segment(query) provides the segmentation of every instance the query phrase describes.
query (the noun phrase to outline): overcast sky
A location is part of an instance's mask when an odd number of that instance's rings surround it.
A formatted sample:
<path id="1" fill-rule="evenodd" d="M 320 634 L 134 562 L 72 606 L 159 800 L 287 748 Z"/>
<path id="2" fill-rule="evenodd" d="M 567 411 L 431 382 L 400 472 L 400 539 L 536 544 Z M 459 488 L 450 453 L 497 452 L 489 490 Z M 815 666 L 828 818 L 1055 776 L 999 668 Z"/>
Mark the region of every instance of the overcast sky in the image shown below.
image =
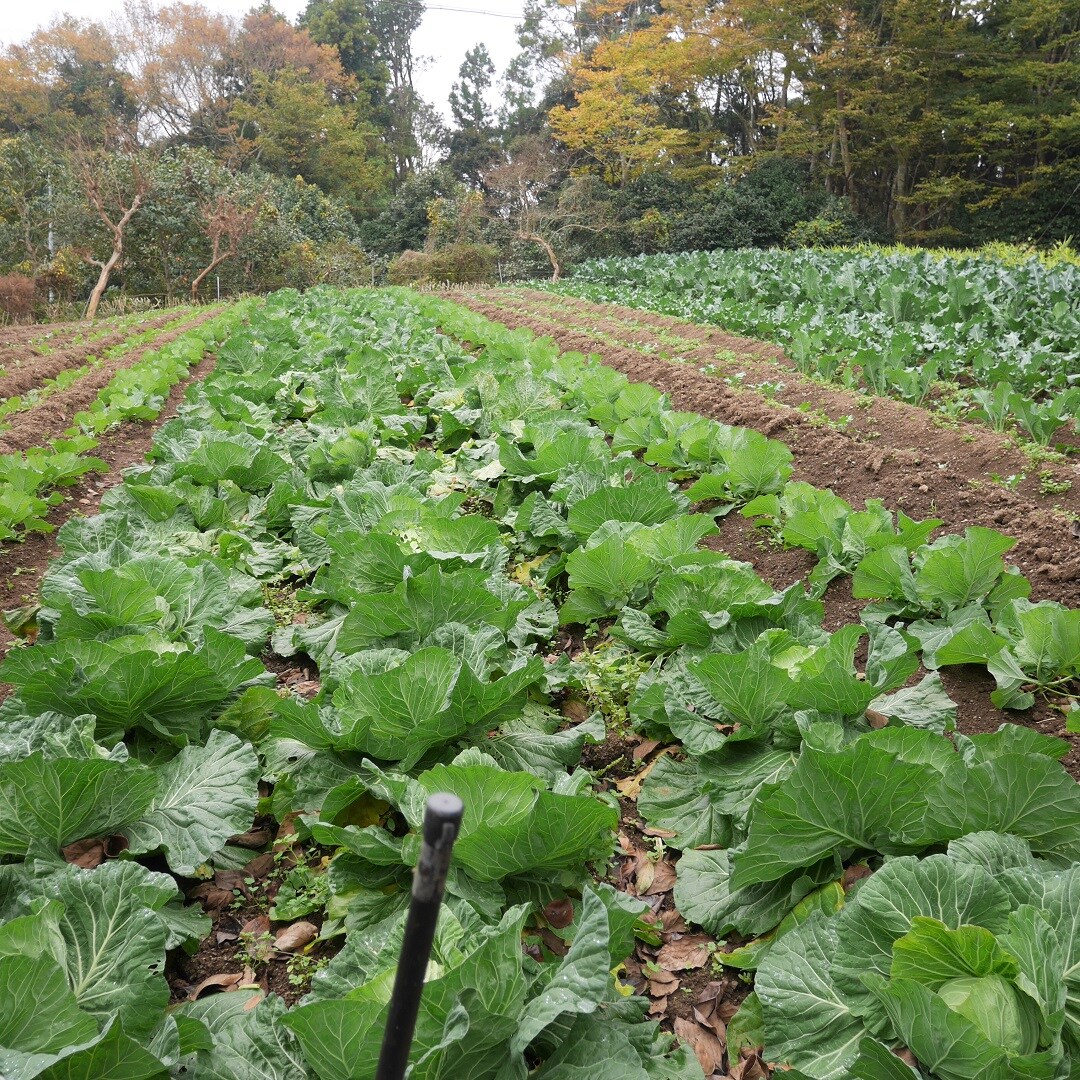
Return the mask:
<path id="1" fill-rule="evenodd" d="M 516 51 L 515 24 L 521 15 L 522 0 L 433 0 L 413 41 L 414 55 L 430 58 L 428 64 L 416 73 L 415 80 L 419 93 L 448 115 L 447 96 L 467 50 L 483 40 L 496 64 L 498 78 Z M 83 18 L 107 19 L 121 8 L 123 0 L 38 0 L 34 3 L 21 3 L 16 0 L 0 0 L 0 45 L 25 40 L 36 28 L 47 24 L 63 12 Z M 201 0 L 204 7 L 239 16 L 257 4 L 257 0 Z M 306 5 L 306 0 L 276 0 L 275 7 L 292 22 Z M 456 8 L 452 12 L 438 8 Z"/>

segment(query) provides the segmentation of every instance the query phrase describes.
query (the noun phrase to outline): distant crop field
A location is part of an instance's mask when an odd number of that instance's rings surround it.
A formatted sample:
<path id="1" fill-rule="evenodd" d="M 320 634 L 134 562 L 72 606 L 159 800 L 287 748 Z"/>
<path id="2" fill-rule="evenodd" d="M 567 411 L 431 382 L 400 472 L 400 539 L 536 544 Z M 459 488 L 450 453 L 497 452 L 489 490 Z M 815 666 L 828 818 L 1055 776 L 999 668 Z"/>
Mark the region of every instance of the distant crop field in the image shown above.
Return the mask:
<path id="1" fill-rule="evenodd" d="M 930 253 L 864 250 L 754 250 L 599 260 L 582 265 L 557 290 L 586 298 L 653 310 L 779 343 L 801 371 L 847 386 L 920 404 L 927 401 L 954 418 L 980 419 L 1000 431 L 1012 426 L 1036 443 L 1049 444 L 1060 429 L 1073 427 L 1080 404 L 1080 266 L 1064 260 L 1052 265 L 1033 257 L 1016 263 L 978 255 L 943 258 Z"/>
<path id="2" fill-rule="evenodd" d="M 1014 490 L 976 500 L 963 484 L 910 483 L 904 446 L 861 439 L 698 369 L 679 349 L 717 349 L 710 332 L 668 321 L 620 322 L 610 308 L 533 290 L 495 290 L 450 301 L 405 290 L 310 290 L 227 311 L 151 355 L 175 372 L 213 348 L 217 361 L 92 516 L 69 519 L 34 600 L 7 620 L 26 642 L 7 651 L 0 672 L 11 692 L 0 708 L 0 884 L 0 990 L 36 1007 L 0 1021 L 6 1052 L 45 1061 L 43 1076 L 96 1078 L 105 1059 L 152 1080 L 181 1068 L 208 1077 L 337 1080 L 369 1077 L 384 1029 L 428 796 L 452 791 L 466 804 L 412 1051 L 415 1075 L 502 1078 L 758 1076 L 968 1078 L 975 1076 L 1067 1076 L 1080 1044 L 1067 996 L 1078 993 L 1075 914 L 1080 886 L 1080 759 L 1074 744 L 1080 681 L 1080 577 L 1063 520 Z M 1024 525 L 1019 536 L 992 527 L 1001 512 Z M 606 340 L 585 349 L 587 322 Z"/>

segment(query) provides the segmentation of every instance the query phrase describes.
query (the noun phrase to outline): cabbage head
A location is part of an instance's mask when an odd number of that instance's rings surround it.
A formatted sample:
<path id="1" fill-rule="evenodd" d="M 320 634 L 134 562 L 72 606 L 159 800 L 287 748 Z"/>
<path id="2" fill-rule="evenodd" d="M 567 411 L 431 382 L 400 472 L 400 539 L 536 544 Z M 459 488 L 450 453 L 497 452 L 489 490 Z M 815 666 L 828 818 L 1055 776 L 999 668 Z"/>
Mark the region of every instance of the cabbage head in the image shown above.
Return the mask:
<path id="1" fill-rule="evenodd" d="M 1031 1054 L 1037 1049 L 1040 1032 L 1040 1019 L 1037 1005 L 1001 975 L 992 974 L 981 977 L 968 976 L 952 979 L 941 986 L 937 992 L 949 1007 L 971 1021 L 987 1038 L 990 1042 L 1011 1054 Z"/>

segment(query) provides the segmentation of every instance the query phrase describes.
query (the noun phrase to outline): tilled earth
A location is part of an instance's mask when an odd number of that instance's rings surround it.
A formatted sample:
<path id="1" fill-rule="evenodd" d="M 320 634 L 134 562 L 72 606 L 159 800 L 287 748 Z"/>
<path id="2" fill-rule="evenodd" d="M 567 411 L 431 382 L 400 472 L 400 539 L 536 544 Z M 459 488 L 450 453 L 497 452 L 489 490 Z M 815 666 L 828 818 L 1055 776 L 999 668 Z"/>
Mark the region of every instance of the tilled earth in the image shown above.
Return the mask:
<path id="1" fill-rule="evenodd" d="M 1008 558 L 1032 581 L 1032 597 L 1080 607 L 1080 542 L 1070 524 L 1080 513 L 1080 466 L 1074 463 L 1034 466 L 1008 439 L 976 424 L 938 425 L 928 410 L 828 387 L 802 376 L 776 347 L 652 313 L 586 302 L 532 290 L 485 290 L 448 297 L 512 328 L 524 327 L 555 340 L 562 349 L 598 355 L 604 363 L 669 394 L 673 405 L 729 424 L 751 427 L 787 444 L 794 454 L 794 478 L 825 486 L 855 505 L 874 497 L 916 519 L 942 518 L 943 530 L 959 532 L 971 524 L 995 528 L 1018 539 Z M 658 845 L 636 813 L 636 782 L 661 750 L 632 736 L 611 735 L 602 746 L 588 748 L 586 766 L 604 771 L 603 783 L 619 796 L 623 812 L 619 851 L 609 881 L 649 903 L 662 937 L 658 947 L 641 944 L 626 965 L 624 979 L 652 999 L 654 1016 L 695 1049 L 705 1076 L 726 1080 L 754 1080 L 774 1074 L 758 1052 L 727 1053 L 726 1024 L 750 989 L 739 972 L 723 967 L 723 953 L 738 941 L 717 942 L 680 918 L 672 899 L 678 859 Z M 1062 764 L 1080 780 L 1080 737 L 1065 734 L 1062 712 L 1043 701 L 1026 713 L 1003 712 L 989 702 L 994 683 L 984 668 L 972 665 L 942 671 L 945 688 L 958 707 L 958 730 L 970 734 L 994 731 L 1004 722 L 1021 723 L 1067 739 L 1073 746 Z M 738 512 L 722 519 L 720 534 L 704 543 L 752 564 L 764 579 L 780 589 L 806 577 L 816 561 L 808 551 L 775 547 Z M 825 627 L 830 630 L 858 620 L 863 601 L 852 597 L 849 577 L 834 580 L 825 594 Z M 1064 493 L 1043 495 L 1037 475 L 1043 468 Z"/>
<path id="2" fill-rule="evenodd" d="M 563 349 L 598 354 L 605 364 L 669 393 L 674 406 L 735 425 L 749 426 L 788 444 L 794 455 L 794 477 L 827 487 L 856 505 L 873 497 L 916 518 L 940 517 L 951 532 L 977 524 L 1000 529 L 1019 540 L 1010 558 L 1032 581 L 1033 597 L 1080 607 L 1080 543 L 1071 530 L 1071 515 L 1080 515 L 1080 467 L 1072 463 L 1034 466 L 1008 439 L 975 425 L 938 426 L 926 410 L 844 392 L 803 377 L 776 347 L 646 312 L 580 301 L 531 290 L 484 290 L 450 297 L 495 320 L 552 337 Z M 650 905 L 658 943 L 640 943 L 619 973 L 623 981 L 652 1000 L 652 1014 L 696 1051 L 705 1076 L 725 1080 L 758 1080 L 774 1073 L 758 1052 L 727 1054 L 726 1025 L 751 987 L 740 973 L 723 965 L 723 953 L 739 941 L 718 942 L 682 918 L 672 902 L 678 859 L 636 814 L 636 797 L 643 775 L 666 750 L 631 733 L 612 733 L 602 745 L 587 748 L 584 762 L 619 799 L 623 810 L 618 850 L 607 880 Z M 191 893 L 214 917 L 214 931 L 194 956 L 179 958 L 169 970 L 175 1001 L 252 985 L 276 991 L 292 1002 L 304 991 L 307 970 L 292 976 L 285 931 L 309 941 L 316 924 L 270 924 L 265 912 L 280 877 L 280 858 L 257 854 L 243 871 L 225 871 Z M 1025 714 L 1004 713 L 991 705 L 992 678 L 980 667 L 946 669 L 943 675 L 963 732 L 994 731 L 1003 721 L 1023 722 L 1049 734 L 1064 735 L 1063 715 L 1043 702 Z M 706 542 L 754 565 L 759 574 L 779 589 L 805 577 L 815 561 L 808 552 L 775 547 L 736 512 L 722 519 L 721 534 Z M 86 477 L 52 516 L 57 525 L 75 512 L 94 513 L 102 492 L 118 480 L 122 467 L 143 460 L 157 425 L 128 424 L 104 438 L 97 452 L 114 467 L 107 477 Z M 56 552 L 54 535 L 32 537 L 0 554 L 0 607 L 9 608 L 32 600 L 37 583 Z M 282 686 L 309 697 L 318 691 L 318 675 L 298 658 L 287 661 L 267 653 L 263 658 Z M 825 594 L 826 629 L 857 621 L 863 601 L 852 598 L 849 577 L 834 581 Z M 1065 735 L 1074 746 L 1064 764 L 1080 780 L 1080 740 Z M 546 907 L 542 924 L 558 929 L 564 901 Z M 1044 468 L 1063 494 L 1042 495 L 1037 473 Z M 187 383 L 177 385 L 158 424 L 173 414 Z M 562 706 L 576 720 L 590 704 L 568 699 Z M 287 824 L 280 826 L 273 851 L 288 849 Z M 545 946 L 559 951 L 559 937 L 541 926 Z M 201 378 L 214 363 L 207 358 L 191 375 Z M 570 637 L 563 646 L 573 654 L 585 644 Z M 289 859 L 312 858 L 297 846 Z M 15 392 L 0 378 L 0 394 Z M 11 335 L 0 332 L 0 353 Z M 57 418 L 48 435 L 65 425 Z"/>

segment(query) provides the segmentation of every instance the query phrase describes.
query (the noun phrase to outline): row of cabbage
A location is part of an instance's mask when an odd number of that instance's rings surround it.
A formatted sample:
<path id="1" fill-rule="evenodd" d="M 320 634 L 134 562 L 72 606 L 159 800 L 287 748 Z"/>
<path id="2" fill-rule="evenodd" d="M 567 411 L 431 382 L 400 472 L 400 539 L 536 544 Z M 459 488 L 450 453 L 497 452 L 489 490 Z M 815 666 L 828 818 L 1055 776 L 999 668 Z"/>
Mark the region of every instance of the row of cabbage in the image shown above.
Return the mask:
<path id="1" fill-rule="evenodd" d="M 971 415 L 1002 428 L 1009 420 L 1042 444 L 1080 412 L 1075 359 L 1080 350 L 1080 267 L 1064 263 L 1050 267 L 1036 258 L 1010 266 L 985 257 L 940 259 L 929 253 L 795 250 L 744 250 L 597 260 L 583 265 L 556 289 L 592 300 L 641 307 L 780 343 L 802 371 L 920 404 L 929 395 L 935 379 L 956 382 L 948 406 L 957 415 Z"/>
<path id="2" fill-rule="evenodd" d="M 253 302 L 244 301 L 158 349 L 149 351 L 135 363 L 117 371 L 88 407 L 74 415 L 72 427 L 43 446 L 0 456 L 0 540 L 19 540 L 29 532 L 51 532 L 53 527 L 46 519 L 51 510 L 64 501 L 63 488 L 70 487 L 89 472 L 107 473 L 108 463 L 90 454 L 98 445 L 98 436 L 125 421 L 150 421 L 158 417 L 172 389 L 216 342 L 225 340 L 243 319 Z M 147 332 L 151 337 L 165 330 Z"/>
<path id="3" fill-rule="evenodd" d="M 612 851 L 619 809 L 578 765 L 585 741 L 604 738 L 603 716 L 568 725 L 553 702 L 587 679 L 582 665 L 550 647 L 561 625 L 600 624 L 643 669 L 629 707 L 638 730 L 683 747 L 653 767 L 637 809 L 682 854 L 675 897 L 683 914 L 719 936 L 733 930 L 753 941 L 727 959 L 756 973 L 757 990 L 728 1033 L 813 1076 L 1068 1076 L 1078 1037 L 1080 789 L 1058 765 L 1065 744 L 1013 725 L 994 735 L 946 738 L 955 711 L 934 671 L 909 686 L 921 660 L 944 665 L 989 644 L 1013 706 L 1033 683 L 1075 675 L 1080 654 L 1047 656 L 1079 636 L 1072 611 L 1027 602 L 1025 582 L 1001 562 L 1009 543 L 987 529 L 927 542 L 933 527 L 869 506 L 863 511 L 790 483 L 790 452 L 760 435 L 675 411 L 653 388 L 451 305 L 401 292 L 348 293 L 277 294 L 220 348 L 218 368 L 157 437 L 152 462 L 107 494 L 99 517 L 67 524 L 37 611 L 18 616 L 38 643 L 9 653 L 0 673 L 17 691 L 0 709 L 0 976 L 2 1072 L 13 1077 L 361 1078 L 373 1074 L 426 794 L 451 789 L 467 804 L 413 1055 L 414 1075 L 694 1077 L 698 1063 L 644 1018 L 648 1007 L 612 977 L 637 938 L 656 939 L 640 903 L 595 880 Z M 345 940 L 298 1006 L 237 991 L 167 1009 L 166 951 L 197 945 L 208 924 L 182 902 L 175 879 L 137 861 L 158 854 L 180 879 L 242 865 L 250 855 L 228 843 L 260 811 L 299 816 L 301 834 L 330 849 L 322 935 Z M 813 586 L 775 592 L 747 566 L 701 544 L 735 505 L 820 554 Z M 824 632 L 819 592 L 833 574 L 850 571 L 878 602 L 866 625 Z M 316 699 L 282 697 L 259 658 L 268 641 L 279 655 L 305 654 L 319 666 Z M 61 857 L 73 840 L 119 833 L 127 855 L 83 871 Z M 544 951 L 542 905 L 571 897 L 566 956 Z M 278 619 L 265 607 L 264 584 L 293 591 L 304 617 Z M 852 888 L 844 867 L 866 860 L 876 872 Z M 916 1053 L 918 1072 L 889 1052 L 899 1043 Z M 853 662 L 861 638 L 869 639 L 864 671 Z"/>

